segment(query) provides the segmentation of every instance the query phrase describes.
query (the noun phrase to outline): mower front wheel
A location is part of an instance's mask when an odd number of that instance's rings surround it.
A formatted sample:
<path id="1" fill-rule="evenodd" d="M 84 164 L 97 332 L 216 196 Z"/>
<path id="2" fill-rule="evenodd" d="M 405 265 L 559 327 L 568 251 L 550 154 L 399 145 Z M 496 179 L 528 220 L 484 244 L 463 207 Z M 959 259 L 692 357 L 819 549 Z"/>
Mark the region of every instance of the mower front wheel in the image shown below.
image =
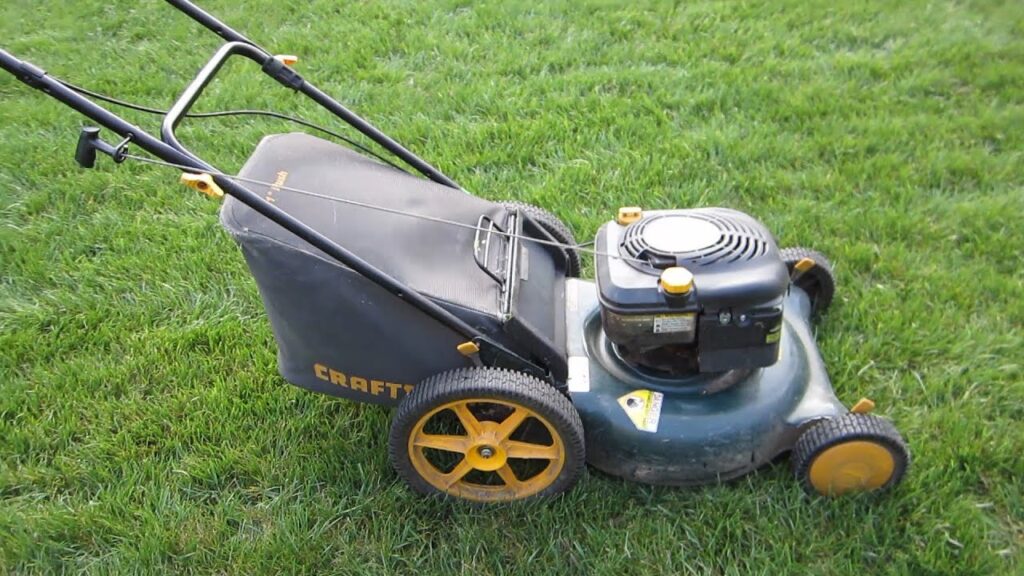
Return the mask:
<path id="1" fill-rule="evenodd" d="M 450 496 L 476 502 L 492 503 L 556 495 L 573 487 L 583 472 L 585 459 L 583 430 L 580 417 L 568 398 L 546 383 L 520 372 L 491 368 L 464 368 L 438 374 L 423 381 L 401 403 L 393 419 L 389 439 L 389 456 L 393 467 L 414 491 L 429 496 Z"/>
<path id="2" fill-rule="evenodd" d="M 561 249 L 568 259 L 566 276 L 575 278 L 580 276 L 582 263 L 578 250 L 567 246 L 578 246 L 571 230 L 557 216 L 545 209 L 527 203 L 516 201 L 507 201 L 500 204 L 508 210 L 517 210 L 534 220 L 559 243 L 565 245 Z"/>
<path id="3" fill-rule="evenodd" d="M 905 441 L 892 423 L 879 417 L 867 414 L 848 413 L 839 417 L 814 425 L 800 436 L 791 455 L 792 466 L 797 479 L 808 493 L 826 496 L 839 496 L 851 493 L 882 491 L 892 488 L 902 480 L 909 465 L 910 455 Z"/>

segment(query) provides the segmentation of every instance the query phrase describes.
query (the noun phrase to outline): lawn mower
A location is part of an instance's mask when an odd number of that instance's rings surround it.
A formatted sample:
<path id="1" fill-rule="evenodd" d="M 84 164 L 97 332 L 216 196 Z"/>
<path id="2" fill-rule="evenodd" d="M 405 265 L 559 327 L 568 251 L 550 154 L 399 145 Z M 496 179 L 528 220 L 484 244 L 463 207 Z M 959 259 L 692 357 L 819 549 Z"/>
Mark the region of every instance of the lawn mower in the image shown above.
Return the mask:
<path id="1" fill-rule="evenodd" d="M 0 49 L 0 65 L 24 83 L 68 105 L 117 136 L 106 140 L 98 127 L 83 128 L 74 157 L 82 167 L 93 167 L 99 154 L 174 167 L 184 184 L 223 201 L 220 221 L 238 243 L 259 288 L 278 347 L 279 370 L 284 379 L 302 388 L 352 400 L 396 407 L 389 435 L 389 460 L 399 475 L 416 492 L 480 502 L 498 502 L 555 495 L 573 487 L 588 464 L 608 474 L 649 484 L 688 486 L 730 481 L 789 453 L 797 481 L 811 494 L 832 495 L 886 490 L 902 480 L 910 457 L 901 435 L 889 421 L 869 413 L 875 405 L 865 397 L 848 410 L 834 393 L 812 331 L 812 322 L 829 308 L 836 288 L 832 267 L 824 256 L 806 248 L 779 248 L 771 233 L 752 216 L 726 208 L 648 210 L 625 205 L 598 229 L 594 244 L 578 244 L 569 228 L 548 210 L 517 202 L 494 202 L 470 194 L 435 168 L 315 87 L 294 69 L 294 58 L 270 53 L 189 1 L 167 2 L 225 40 L 165 115 L 157 138 L 94 102 L 124 103 L 70 84 Z M 311 99 L 390 154 L 385 156 L 342 136 L 347 146 L 302 132 L 265 136 L 237 175 L 221 172 L 188 150 L 174 134 L 223 64 L 233 56 L 251 60 L 271 79 Z M 594 258 L 595 281 L 580 279 L 582 254 Z"/>

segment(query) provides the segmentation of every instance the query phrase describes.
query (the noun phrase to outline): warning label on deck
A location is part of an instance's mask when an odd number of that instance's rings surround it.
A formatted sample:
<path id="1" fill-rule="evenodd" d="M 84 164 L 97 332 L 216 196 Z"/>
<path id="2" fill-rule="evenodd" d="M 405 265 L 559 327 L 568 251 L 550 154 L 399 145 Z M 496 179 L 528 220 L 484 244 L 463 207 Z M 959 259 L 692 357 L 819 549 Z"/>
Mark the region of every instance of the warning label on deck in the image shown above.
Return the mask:
<path id="1" fill-rule="evenodd" d="M 638 390 L 629 393 L 619 398 L 618 402 L 638 430 L 652 433 L 657 432 L 662 408 L 663 398 L 663 393 L 647 390 Z"/>

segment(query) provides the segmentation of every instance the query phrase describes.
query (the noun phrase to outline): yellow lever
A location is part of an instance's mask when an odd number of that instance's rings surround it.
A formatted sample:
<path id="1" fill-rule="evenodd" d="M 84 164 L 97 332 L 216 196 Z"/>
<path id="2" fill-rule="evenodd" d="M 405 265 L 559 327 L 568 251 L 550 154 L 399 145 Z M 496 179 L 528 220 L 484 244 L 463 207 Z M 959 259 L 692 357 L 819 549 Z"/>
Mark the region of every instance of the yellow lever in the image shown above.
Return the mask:
<path id="1" fill-rule="evenodd" d="M 627 206 L 625 207 L 620 207 L 616 217 L 616 222 L 621 225 L 627 225 L 639 220 L 643 217 L 643 211 L 641 207 L 635 206 Z"/>
<path id="2" fill-rule="evenodd" d="M 791 281 L 795 281 L 808 271 L 817 266 L 813 259 L 805 257 L 795 263 L 791 277 Z"/>
<path id="3" fill-rule="evenodd" d="M 180 178 L 181 183 L 202 193 L 212 198 L 218 199 L 224 197 L 224 192 L 216 183 L 210 174 L 205 173 L 197 174 L 183 173 Z"/>
<path id="4" fill-rule="evenodd" d="M 474 365 L 479 367 L 483 365 L 479 355 L 480 347 L 476 342 L 470 340 L 457 345 L 457 351 L 464 356 L 470 359 Z"/>
<path id="5" fill-rule="evenodd" d="M 867 414 L 871 412 L 875 407 L 875 403 L 870 399 L 865 397 L 860 399 L 850 410 L 850 412 L 858 414 Z"/>
<path id="6" fill-rule="evenodd" d="M 468 341 L 462 343 L 457 346 L 457 351 L 461 354 L 465 356 L 472 356 L 476 354 L 480 351 L 479 345 L 472 341 Z"/>

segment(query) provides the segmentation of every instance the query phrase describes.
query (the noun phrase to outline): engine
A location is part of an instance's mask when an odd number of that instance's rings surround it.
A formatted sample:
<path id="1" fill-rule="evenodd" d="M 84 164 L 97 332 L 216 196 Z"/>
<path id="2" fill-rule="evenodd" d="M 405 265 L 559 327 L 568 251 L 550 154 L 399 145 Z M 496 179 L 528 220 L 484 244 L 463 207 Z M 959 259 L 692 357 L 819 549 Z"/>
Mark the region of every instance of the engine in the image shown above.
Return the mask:
<path id="1" fill-rule="evenodd" d="M 596 272 L 603 329 L 623 360 L 644 369 L 671 376 L 705 372 L 721 372 L 770 366 L 777 361 L 782 328 L 783 300 L 789 285 L 789 276 L 773 237 L 761 223 L 743 212 L 720 208 L 656 211 L 623 208 L 616 221 L 607 223 L 598 231 Z"/>

